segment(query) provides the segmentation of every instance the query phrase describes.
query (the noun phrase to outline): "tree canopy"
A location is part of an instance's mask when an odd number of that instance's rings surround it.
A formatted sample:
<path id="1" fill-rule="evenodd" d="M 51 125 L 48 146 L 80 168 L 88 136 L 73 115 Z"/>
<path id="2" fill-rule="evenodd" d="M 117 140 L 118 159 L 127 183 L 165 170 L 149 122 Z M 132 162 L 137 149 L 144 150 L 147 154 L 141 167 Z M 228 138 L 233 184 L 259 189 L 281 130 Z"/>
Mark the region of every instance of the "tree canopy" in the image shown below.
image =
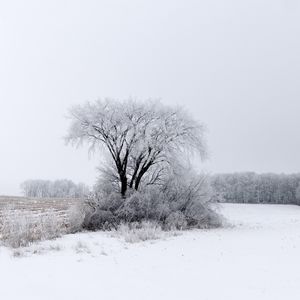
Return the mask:
<path id="1" fill-rule="evenodd" d="M 159 184 L 174 161 L 182 158 L 188 154 L 198 154 L 203 160 L 206 156 L 206 146 L 204 136 L 205 130 L 204 126 L 193 119 L 181 108 L 168 106 L 156 101 L 148 101 L 144 102 L 131 100 L 121 101 L 106 99 L 73 107 L 70 112 L 71 125 L 66 140 L 74 145 L 89 144 L 90 150 L 101 149 L 103 153 L 109 153 L 108 157 L 112 162 L 111 168 L 105 171 L 110 173 L 111 178 L 117 182 L 120 189 L 120 193 L 125 196 L 128 188 L 138 190 L 144 185 Z"/>

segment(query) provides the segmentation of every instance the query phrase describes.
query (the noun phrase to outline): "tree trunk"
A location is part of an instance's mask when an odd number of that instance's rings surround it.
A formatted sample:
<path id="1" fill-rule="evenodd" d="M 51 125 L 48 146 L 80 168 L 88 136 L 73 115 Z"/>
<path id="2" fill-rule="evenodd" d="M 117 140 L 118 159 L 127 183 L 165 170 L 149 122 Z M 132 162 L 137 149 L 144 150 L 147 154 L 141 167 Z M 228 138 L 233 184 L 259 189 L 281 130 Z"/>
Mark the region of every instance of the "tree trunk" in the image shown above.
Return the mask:
<path id="1" fill-rule="evenodd" d="M 121 189 L 121 194 L 124 198 L 126 196 L 127 188 L 127 179 L 126 175 L 120 175 Z"/>
<path id="2" fill-rule="evenodd" d="M 129 187 L 130 185 L 130 188 L 133 188 L 134 182 L 136 181 L 136 177 L 138 172 L 139 166 L 139 164 L 137 164 L 137 165 L 131 179 L 130 183 Z"/>
<path id="3" fill-rule="evenodd" d="M 135 183 L 135 190 L 138 190 L 139 186 L 140 183 L 142 178 L 143 174 L 141 174 L 136 178 Z"/>
<path id="4" fill-rule="evenodd" d="M 147 165 L 141 169 L 141 170 L 136 178 L 135 183 L 135 190 L 138 190 L 141 180 L 145 173 L 147 172 L 151 165 L 151 163 L 147 163 L 149 164 Z"/>

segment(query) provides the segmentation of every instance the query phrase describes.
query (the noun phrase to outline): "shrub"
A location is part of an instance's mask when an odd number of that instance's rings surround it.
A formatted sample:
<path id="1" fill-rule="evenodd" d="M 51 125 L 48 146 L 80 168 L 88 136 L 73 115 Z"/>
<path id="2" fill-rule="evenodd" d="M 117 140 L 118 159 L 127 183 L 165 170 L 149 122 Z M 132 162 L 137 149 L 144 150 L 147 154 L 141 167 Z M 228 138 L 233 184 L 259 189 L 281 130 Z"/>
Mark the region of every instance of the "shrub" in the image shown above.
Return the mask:
<path id="1" fill-rule="evenodd" d="M 85 228 L 91 230 L 95 230 L 99 229 L 104 230 L 110 230 L 114 228 L 116 228 L 116 218 L 113 213 L 107 210 L 97 209 L 93 214 L 89 216 L 89 217 L 85 222 Z"/>
<path id="2" fill-rule="evenodd" d="M 67 212 L 67 229 L 68 233 L 75 233 L 82 230 L 85 218 L 86 218 L 87 210 L 86 206 L 82 202 L 78 202 L 78 203 L 70 207 Z"/>
<path id="3" fill-rule="evenodd" d="M 140 222 L 144 220 L 151 220 L 160 222 L 163 221 L 170 212 L 169 206 L 164 196 L 156 190 L 152 188 L 147 188 L 144 192 L 140 192 L 136 191 L 126 198 L 118 209 L 117 209 L 116 213 L 118 217 L 122 221 L 131 223 L 132 222 Z"/>
<path id="4" fill-rule="evenodd" d="M 128 228 L 135 229 L 129 224 L 141 224 L 144 222 L 153 222 L 160 225 L 162 229 L 167 230 L 175 229 L 182 230 L 190 228 L 213 228 L 222 226 L 223 220 L 211 206 L 212 197 L 210 186 L 206 176 L 202 175 L 198 176 L 189 173 L 181 174 L 172 173 L 159 187 L 150 186 L 145 188 L 141 191 L 129 191 L 126 198 L 121 197 L 120 194 L 112 192 L 108 194 L 104 192 L 98 194 L 87 202 L 90 208 L 89 212 L 86 216 L 84 224 L 85 228 L 94 230 L 101 229 L 101 230 L 118 228 L 123 224 L 128 224 Z"/>
<path id="5" fill-rule="evenodd" d="M 188 226 L 202 229 L 217 228 L 222 226 L 226 223 L 222 216 L 217 213 L 214 209 L 212 209 L 211 205 L 205 205 L 198 203 L 189 208 L 186 212 L 186 215 Z"/>
<path id="6" fill-rule="evenodd" d="M 172 212 L 166 219 L 166 223 L 165 221 L 166 227 L 168 229 L 173 229 L 182 230 L 187 228 L 187 224 L 188 224 L 186 217 L 183 213 L 179 211 L 174 211 L 176 212 Z"/>

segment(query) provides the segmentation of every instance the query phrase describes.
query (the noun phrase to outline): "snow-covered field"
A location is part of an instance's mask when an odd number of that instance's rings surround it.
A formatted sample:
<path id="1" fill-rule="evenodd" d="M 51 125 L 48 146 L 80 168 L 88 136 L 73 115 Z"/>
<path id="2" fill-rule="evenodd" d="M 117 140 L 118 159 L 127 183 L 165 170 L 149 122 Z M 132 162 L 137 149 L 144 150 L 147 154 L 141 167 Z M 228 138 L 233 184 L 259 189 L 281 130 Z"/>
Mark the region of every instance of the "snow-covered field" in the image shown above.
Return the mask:
<path id="1" fill-rule="evenodd" d="M 0 300 L 48 300 L 116 299 L 147 299 L 156 300 L 160 299 L 243 300 L 278 299 L 300 300 L 300 206 L 224 204 L 221 211 L 234 226 L 222 229 L 205 231 L 197 230 L 159 240 L 133 244 L 129 244 L 116 237 L 112 237 L 107 233 L 84 233 L 66 236 L 58 240 L 40 243 L 18 253 L 4 248 L 0 248 Z"/>

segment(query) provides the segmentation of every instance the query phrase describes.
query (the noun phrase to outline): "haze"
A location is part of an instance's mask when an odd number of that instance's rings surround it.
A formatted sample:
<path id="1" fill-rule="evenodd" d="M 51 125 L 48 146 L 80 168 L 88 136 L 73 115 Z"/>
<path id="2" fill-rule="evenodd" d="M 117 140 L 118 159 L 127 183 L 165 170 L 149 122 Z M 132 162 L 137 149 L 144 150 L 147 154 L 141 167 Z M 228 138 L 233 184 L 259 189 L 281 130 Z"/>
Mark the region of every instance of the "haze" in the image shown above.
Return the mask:
<path id="1" fill-rule="evenodd" d="M 193 1 L 132 1 L 74 1 L 23 1 L 0 1 L 0 138 L 0 194 L 19 194 L 19 184 L 26 179 L 35 178 L 47 179 L 66 178 L 91 184 L 95 181 L 98 157 L 89 159 L 86 147 L 78 150 L 64 144 L 63 138 L 68 127 L 67 110 L 71 105 L 108 96 L 121 99 L 132 97 L 139 99 L 160 98 L 163 103 L 184 105 L 194 116 L 206 124 L 209 130 L 207 138 L 211 154 L 209 162 L 198 166 L 210 172 L 228 172 L 245 171 L 291 173 L 300 171 L 300 83 L 300 10 L 297 0 Z"/>

